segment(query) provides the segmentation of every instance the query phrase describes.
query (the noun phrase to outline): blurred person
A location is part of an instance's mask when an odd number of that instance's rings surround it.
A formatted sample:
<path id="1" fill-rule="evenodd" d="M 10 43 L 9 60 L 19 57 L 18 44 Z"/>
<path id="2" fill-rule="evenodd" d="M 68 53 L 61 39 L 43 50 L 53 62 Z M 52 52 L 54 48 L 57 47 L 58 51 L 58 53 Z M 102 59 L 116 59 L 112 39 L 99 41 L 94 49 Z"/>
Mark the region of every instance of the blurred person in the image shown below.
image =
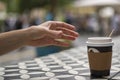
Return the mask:
<path id="1" fill-rule="evenodd" d="M 78 37 L 78 33 L 74 31 L 75 29 L 75 27 L 69 24 L 63 22 L 55 21 L 49 21 L 47 22 L 46 22 L 37 26 L 31 26 L 31 27 L 19 30 L 9 31 L 11 32 L 5 32 L 0 34 L 0 53 L 1 55 L 16 49 L 20 47 L 28 45 L 31 46 L 44 46 L 53 45 L 62 46 L 66 47 L 70 45 L 69 44 L 65 42 L 62 42 L 55 39 L 61 39 L 74 40 Z"/>
<path id="2" fill-rule="evenodd" d="M 95 15 L 93 13 L 92 15 L 88 15 L 87 18 L 87 22 L 88 30 L 89 32 L 98 33 L 99 31 L 98 21 L 97 20 Z"/>
<path id="3" fill-rule="evenodd" d="M 111 19 L 111 30 L 115 29 L 114 34 L 115 35 L 120 35 L 120 14 L 116 12 L 115 14 Z"/>
<path id="4" fill-rule="evenodd" d="M 101 36 L 106 36 L 104 34 L 104 30 L 103 25 L 104 27 L 103 23 L 104 19 L 102 17 L 98 16 L 98 18 L 99 30 L 98 34 Z"/>
<path id="5" fill-rule="evenodd" d="M 30 25 L 37 25 L 41 24 L 42 21 L 41 20 L 39 17 L 36 17 L 32 19 L 31 18 Z"/>
<path id="6" fill-rule="evenodd" d="M 25 14 L 23 15 L 22 16 L 22 28 L 26 28 L 30 26 L 29 19 L 27 15 Z"/>
<path id="7" fill-rule="evenodd" d="M 72 24 L 73 22 L 73 17 L 72 13 L 68 12 L 65 13 L 65 18 L 64 22 L 69 23 L 67 24 Z"/>
<path id="8" fill-rule="evenodd" d="M 15 29 L 18 30 L 24 28 L 22 27 L 23 23 L 22 18 L 23 17 L 19 16 L 16 21 L 15 25 Z"/>
<path id="9" fill-rule="evenodd" d="M 76 18 L 76 22 L 75 22 L 77 27 L 77 31 L 80 33 L 85 33 L 87 29 L 87 21 L 86 17 L 82 15 L 83 16 L 79 16 L 79 14 Z"/>
<path id="10" fill-rule="evenodd" d="M 15 28 L 16 30 L 29 27 L 29 20 L 27 16 L 28 15 L 22 14 L 24 15 L 20 15 L 17 19 L 15 24 Z"/>
<path id="11" fill-rule="evenodd" d="M 49 21 L 52 20 L 50 21 L 54 20 L 54 15 L 50 12 L 48 12 L 45 18 L 46 21 Z"/>
<path id="12" fill-rule="evenodd" d="M 15 29 L 16 18 L 13 16 L 9 16 L 5 19 L 4 24 L 6 33 L 8 31 L 10 31 Z"/>
<path id="13" fill-rule="evenodd" d="M 7 17 L 4 21 L 5 32 L 9 31 L 10 30 L 9 23 L 9 17 Z"/>

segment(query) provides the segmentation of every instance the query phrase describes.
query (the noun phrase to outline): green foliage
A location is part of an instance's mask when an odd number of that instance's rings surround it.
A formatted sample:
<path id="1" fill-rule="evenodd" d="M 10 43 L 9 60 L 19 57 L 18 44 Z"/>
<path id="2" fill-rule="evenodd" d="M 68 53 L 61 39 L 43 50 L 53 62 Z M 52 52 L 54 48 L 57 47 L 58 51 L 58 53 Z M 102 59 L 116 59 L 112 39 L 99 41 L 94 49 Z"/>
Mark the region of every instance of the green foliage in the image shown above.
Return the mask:
<path id="1" fill-rule="evenodd" d="M 48 6 L 46 7 L 52 8 L 63 7 L 74 1 L 75 0 L 0 0 L 1 1 L 6 3 L 7 5 L 8 12 L 13 11 L 24 12 L 22 11 L 28 10 L 28 11 L 34 8 L 43 7 L 41 8 Z"/>
<path id="2" fill-rule="evenodd" d="M 7 12 L 18 12 L 20 10 L 18 8 L 19 0 L 0 0 L 0 1 L 5 3 L 7 8 Z"/>
<path id="3" fill-rule="evenodd" d="M 0 0 L 1 1 L 7 3 L 9 1 L 7 0 Z"/>
<path id="4" fill-rule="evenodd" d="M 25 10 L 32 10 L 30 9 L 35 8 L 42 7 L 42 8 L 47 6 L 51 8 L 52 7 L 56 8 L 59 7 L 65 7 L 63 6 L 67 5 L 73 1 L 75 0 L 20 0 L 19 5 L 20 12 L 23 12 Z"/>

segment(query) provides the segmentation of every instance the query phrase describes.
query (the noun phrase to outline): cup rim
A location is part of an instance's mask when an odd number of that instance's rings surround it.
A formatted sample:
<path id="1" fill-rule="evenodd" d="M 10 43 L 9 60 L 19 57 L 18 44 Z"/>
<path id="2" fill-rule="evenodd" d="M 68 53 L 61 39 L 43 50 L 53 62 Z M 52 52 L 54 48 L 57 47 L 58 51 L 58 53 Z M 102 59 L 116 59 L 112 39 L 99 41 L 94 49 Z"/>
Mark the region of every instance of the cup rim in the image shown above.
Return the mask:
<path id="1" fill-rule="evenodd" d="M 113 46 L 114 44 L 112 40 L 112 42 L 100 43 L 92 43 L 87 41 L 87 43 L 86 41 L 87 46 Z"/>

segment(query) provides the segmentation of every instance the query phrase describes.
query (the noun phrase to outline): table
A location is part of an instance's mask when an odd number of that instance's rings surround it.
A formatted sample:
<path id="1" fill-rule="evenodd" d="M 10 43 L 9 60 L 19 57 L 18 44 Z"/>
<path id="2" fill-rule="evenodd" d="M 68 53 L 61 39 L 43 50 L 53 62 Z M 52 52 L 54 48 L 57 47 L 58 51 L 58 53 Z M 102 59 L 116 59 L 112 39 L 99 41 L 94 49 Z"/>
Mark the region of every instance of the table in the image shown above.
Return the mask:
<path id="1" fill-rule="evenodd" d="M 84 45 L 83 47 L 72 48 L 72 49 L 67 50 L 54 54 L 33 59 L 34 60 L 31 60 L 19 62 L 17 64 L 13 64 L 1 67 L 0 68 L 0 80 L 91 80 L 90 75 L 88 60 L 87 55 L 87 49 Z M 111 71 L 111 75 L 109 77 L 105 77 L 102 79 L 99 80 L 120 80 L 120 57 L 118 56 L 119 52 L 119 51 L 114 50 L 116 49 L 114 46 L 113 55 Z M 96 79 L 91 79 L 94 80 Z M 96 80 L 98 80 L 97 78 Z"/>

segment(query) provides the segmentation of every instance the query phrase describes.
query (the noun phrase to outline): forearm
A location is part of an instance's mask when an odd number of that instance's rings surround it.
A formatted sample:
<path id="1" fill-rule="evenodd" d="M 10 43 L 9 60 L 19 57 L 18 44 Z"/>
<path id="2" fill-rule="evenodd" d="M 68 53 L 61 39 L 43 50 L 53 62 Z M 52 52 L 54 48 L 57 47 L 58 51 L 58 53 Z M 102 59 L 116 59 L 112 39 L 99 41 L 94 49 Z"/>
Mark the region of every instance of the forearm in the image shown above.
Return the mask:
<path id="1" fill-rule="evenodd" d="M 30 37 L 28 29 L 20 29 L 22 30 L 17 30 L 4 33 L 1 33 L 0 36 L 0 55 L 1 55 L 8 52 L 18 48 L 24 46 L 28 39 L 29 41 Z"/>

